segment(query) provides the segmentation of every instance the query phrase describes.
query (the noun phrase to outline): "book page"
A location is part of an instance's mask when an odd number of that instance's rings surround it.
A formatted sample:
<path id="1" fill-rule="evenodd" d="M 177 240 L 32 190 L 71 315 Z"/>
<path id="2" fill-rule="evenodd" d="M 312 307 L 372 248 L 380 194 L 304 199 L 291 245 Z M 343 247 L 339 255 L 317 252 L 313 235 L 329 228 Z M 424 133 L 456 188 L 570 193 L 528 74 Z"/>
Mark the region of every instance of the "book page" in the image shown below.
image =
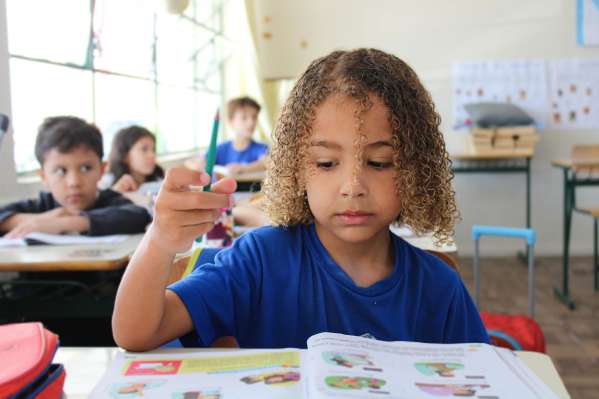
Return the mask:
<path id="1" fill-rule="evenodd" d="M 524 372 L 527 368 L 516 356 L 503 354 L 505 358 L 499 355 L 495 348 L 486 344 L 428 344 L 409 342 L 384 342 L 366 338 L 329 333 L 313 335 L 308 341 L 308 349 L 310 369 L 308 382 L 310 398 L 381 398 L 406 399 L 423 398 L 430 399 L 443 397 L 450 398 L 465 397 L 493 399 L 526 398 L 542 399 L 557 398 L 532 372 Z"/>
<path id="2" fill-rule="evenodd" d="M 303 363 L 307 352 L 294 349 L 276 350 L 213 351 L 177 352 L 154 354 L 119 353 L 91 395 L 91 399 L 108 398 L 128 398 L 211 399 L 240 398 L 252 399 L 275 398 L 301 399 L 306 397 L 306 392 Z"/>

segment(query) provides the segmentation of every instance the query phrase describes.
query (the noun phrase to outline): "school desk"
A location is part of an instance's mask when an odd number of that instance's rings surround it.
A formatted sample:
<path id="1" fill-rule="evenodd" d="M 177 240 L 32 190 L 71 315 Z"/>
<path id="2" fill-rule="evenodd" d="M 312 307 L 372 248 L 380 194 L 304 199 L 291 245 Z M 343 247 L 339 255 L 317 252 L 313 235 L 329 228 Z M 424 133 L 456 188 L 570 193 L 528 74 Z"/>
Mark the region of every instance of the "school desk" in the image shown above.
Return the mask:
<path id="1" fill-rule="evenodd" d="M 115 348 L 92 348 L 60 347 L 57 352 L 53 363 L 63 363 L 67 374 L 64 390 L 68 399 L 86 399 L 100 379 L 112 360 L 121 349 Z M 517 352 L 519 356 L 529 368 L 533 370 L 549 387 L 559 398 L 566 399 L 570 397 L 549 356 L 533 352 Z M 196 352 L 220 350 L 225 349 L 174 349 L 159 349 L 149 352 L 158 355 L 176 352 Z M 243 351 L 243 349 L 227 349 L 235 351 Z"/>
<path id="2" fill-rule="evenodd" d="M 531 161 L 534 155 L 534 148 L 495 149 L 479 150 L 474 147 L 471 141 L 468 140 L 463 143 L 463 146 L 455 151 L 450 152 L 449 156 L 453 163 L 452 168 L 455 173 L 520 173 L 525 175 L 525 187 L 526 191 L 525 206 L 525 228 L 531 228 Z M 525 260 L 527 255 L 520 253 L 520 257 Z"/>
<path id="3" fill-rule="evenodd" d="M 23 272 L 40 271 L 44 272 L 57 271 L 93 271 L 121 269 L 127 264 L 129 257 L 134 251 L 141 240 L 143 234 L 132 235 L 124 242 L 105 244 L 63 245 L 36 245 L 20 247 L 6 247 L 0 248 L 0 272 Z"/>
<path id="4" fill-rule="evenodd" d="M 569 249 L 571 234 L 572 213 L 576 206 L 576 200 L 575 193 L 577 187 L 592 186 L 599 186 L 599 177 L 582 172 L 578 173 L 573 169 L 574 163 L 570 160 L 553 160 L 552 165 L 563 170 L 564 197 L 563 212 L 563 257 L 562 284 L 561 288 L 554 288 L 555 295 L 566 305 L 571 309 L 575 308 L 576 304 L 570 296 L 569 285 Z M 599 168 L 599 161 L 585 163 L 577 162 L 575 166 L 582 169 L 589 168 Z"/>
<path id="5" fill-rule="evenodd" d="M 109 345 L 112 341 L 109 329 L 98 328 L 89 323 L 102 324 L 101 320 L 109 320 L 112 313 L 117 286 L 125 266 L 141 239 L 142 234 L 131 236 L 124 242 L 107 244 L 66 245 L 62 246 L 44 245 L 22 247 L 0 248 L 0 276 L 5 281 L 0 284 L 0 323 L 27 320 L 42 320 L 56 329 L 64 338 L 63 343 L 83 345 Z M 7 272 L 19 272 L 19 277 Z"/>

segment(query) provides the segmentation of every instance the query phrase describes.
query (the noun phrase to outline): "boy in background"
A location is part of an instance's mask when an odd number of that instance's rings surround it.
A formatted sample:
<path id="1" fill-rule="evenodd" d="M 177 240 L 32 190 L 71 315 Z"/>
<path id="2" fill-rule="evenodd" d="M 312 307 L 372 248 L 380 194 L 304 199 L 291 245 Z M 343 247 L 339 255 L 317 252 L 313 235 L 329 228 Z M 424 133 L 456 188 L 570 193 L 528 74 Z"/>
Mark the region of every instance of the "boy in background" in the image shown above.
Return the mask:
<path id="1" fill-rule="evenodd" d="M 109 189 L 99 191 L 96 186 L 104 171 L 102 136 L 97 127 L 77 117 L 65 116 L 58 116 L 45 119 L 38 131 L 35 147 L 35 154 L 41 166 L 39 174 L 48 192 L 41 191 L 38 198 L 16 202 L 0 208 L 0 233 L 5 233 L 5 238 L 20 238 L 31 232 L 40 232 L 57 234 L 68 233 L 78 233 L 93 236 L 116 234 L 131 234 L 144 232 L 147 225 L 151 220 L 150 216 L 144 208 L 137 206 L 117 192 Z"/>
<path id="2" fill-rule="evenodd" d="M 249 97 L 239 97 L 229 101 L 227 105 L 227 118 L 234 135 L 233 139 L 220 144 L 217 148 L 215 164 L 225 166 L 231 174 L 235 174 L 265 170 L 265 158 L 268 152 L 268 148 L 265 144 L 254 141 L 252 137 L 257 124 L 257 120 L 261 107 L 256 101 Z"/>

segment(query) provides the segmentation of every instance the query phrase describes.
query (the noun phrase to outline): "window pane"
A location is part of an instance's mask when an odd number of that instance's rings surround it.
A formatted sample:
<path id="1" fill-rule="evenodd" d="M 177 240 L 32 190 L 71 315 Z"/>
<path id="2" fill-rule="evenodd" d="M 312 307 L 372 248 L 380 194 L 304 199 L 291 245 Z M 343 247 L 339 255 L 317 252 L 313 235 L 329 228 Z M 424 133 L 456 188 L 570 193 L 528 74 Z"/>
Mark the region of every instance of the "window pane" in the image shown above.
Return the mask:
<path id="1" fill-rule="evenodd" d="M 96 123 L 103 133 L 105 153 L 109 153 L 114 134 L 121 128 L 134 124 L 139 124 L 154 132 L 155 128 L 155 98 L 153 82 L 99 73 L 95 75 L 96 91 Z"/>
<path id="2" fill-rule="evenodd" d="M 24 0 L 7 0 L 7 17 L 9 53 L 59 62 L 68 62 L 84 66 L 88 47 L 91 15 L 89 1 L 58 0 L 46 1 Z"/>
<path id="3" fill-rule="evenodd" d="M 201 1 L 192 1 L 183 14 L 188 18 L 193 19 L 215 31 L 221 31 L 221 15 L 222 0 L 203 0 Z"/>
<path id="4" fill-rule="evenodd" d="M 194 28 L 191 23 L 178 17 L 167 15 L 158 15 L 157 22 L 157 77 L 159 82 L 166 82 L 176 84 L 185 87 L 192 87 L 193 83 L 193 60 L 192 56 L 194 47 Z"/>
<path id="5" fill-rule="evenodd" d="M 91 72 L 76 69 L 17 59 L 12 58 L 10 62 L 12 106 L 15 138 L 15 156 L 17 171 L 22 172 L 39 168 L 34 153 L 34 145 L 38 127 L 46 117 L 60 115 L 73 115 L 83 118 L 90 122 L 92 118 L 92 87 Z"/>
<path id="6" fill-rule="evenodd" d="M 195 133 L 196 143 L 196 147 L 201 147 L 205 148 L 209 146 L 214 118 L 217 108 L 221 106 L 221 96 L 218 94 L 213 94 L 205 92 L 196 92 L 196 97 L 195 124 L 196 128 Z M 219 141 L 223 141 L 224 124 L 223 111 L 221 108 L 220 113 L 221 116 L 219 130 Z"/>
<path id="7" fill-rule="evenodd" d="M 143 0 L 100 0 L 96 2 L 94 18 L 94 29 L 96 40 L 95 63 L 96 68 L 130 75 L 146 77 L 153 77 L 152 59 L 154 34 L 154 3 Z"/>
<path id="8" fill-rule="evenodd" d="M 159 91 L 159 152 L 165 153 L 189 150 L 193 148 L 204 147 L 209 144 L 213 118 L 220 101 L 221 96 L 173 87 L 163 86 Z"/>

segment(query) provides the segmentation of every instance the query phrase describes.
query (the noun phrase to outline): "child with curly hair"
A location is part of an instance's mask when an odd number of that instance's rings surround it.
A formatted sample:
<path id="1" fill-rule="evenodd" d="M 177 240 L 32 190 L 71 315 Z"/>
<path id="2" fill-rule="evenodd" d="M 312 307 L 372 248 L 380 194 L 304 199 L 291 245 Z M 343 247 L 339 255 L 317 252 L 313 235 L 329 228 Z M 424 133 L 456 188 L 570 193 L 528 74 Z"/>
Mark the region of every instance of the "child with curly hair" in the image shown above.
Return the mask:
<path id="1" fill-rule="evenodd" d="M 257 229 L 240 237 L 231 248 L 217 253 L 213 264 L 202 265 L 181 281 L 165 287 L 175 253 L 188 249 L 194 238 L 210 229 L 219 209 L 229 205 L 235 182 L 226 178 L 213 185 L 211 193 L 192 191 L 188 186 L 207 184 L 209 176 L 184 169 L 170 170 L 157 200 L 155 219 L 128 266 L 117 295 L 113 317 L 113 334 L 118 345 L 130 350 L 148 350 L 182 335 L 193 334 L 198 346 L 207 346 L 220 337 L 232 335 L 243 348 L 305 347 L 308 336 L 324 331 L 369 336 L 379 339 L 442 343 L 489 342 L 477 310 L 457 273 L 433 255 L 412 246 L 388 231 L 391 222 L 407 223 L 415 232 L 432 232 L 439 242 L 450 240 L 458 214 L 451 185 L 452 172 L 432 100 L 412 69 L 397 57 L 375 49 L 360 49 L 352 51 L 336 51 L 311 63 L 293 88 L 275 128 L 266 180 L 263 189 L 266 198 L 264 208 L 275 225 Z"/>

